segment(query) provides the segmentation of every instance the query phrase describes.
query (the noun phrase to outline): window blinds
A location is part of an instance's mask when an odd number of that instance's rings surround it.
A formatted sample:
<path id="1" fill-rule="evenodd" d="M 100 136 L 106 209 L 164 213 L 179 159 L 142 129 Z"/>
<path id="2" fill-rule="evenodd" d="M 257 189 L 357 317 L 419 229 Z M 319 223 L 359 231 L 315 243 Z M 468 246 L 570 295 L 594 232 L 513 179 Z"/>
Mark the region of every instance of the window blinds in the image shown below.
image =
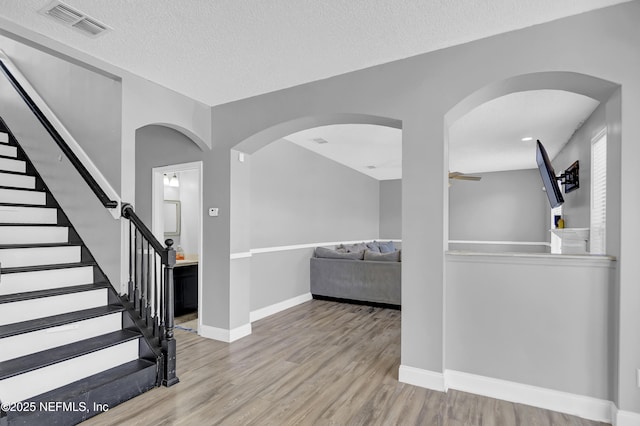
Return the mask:
<path id="1" fill-rule="evenodd" d="M 595 138 L 592 144 L 591 155 L 591 202 L 590 235 L 590 253 L 595 254 L 606 254 L 606 183 L 607 169 L 606 171 L 607 147 L 606 132 L 603 132 Z"/>

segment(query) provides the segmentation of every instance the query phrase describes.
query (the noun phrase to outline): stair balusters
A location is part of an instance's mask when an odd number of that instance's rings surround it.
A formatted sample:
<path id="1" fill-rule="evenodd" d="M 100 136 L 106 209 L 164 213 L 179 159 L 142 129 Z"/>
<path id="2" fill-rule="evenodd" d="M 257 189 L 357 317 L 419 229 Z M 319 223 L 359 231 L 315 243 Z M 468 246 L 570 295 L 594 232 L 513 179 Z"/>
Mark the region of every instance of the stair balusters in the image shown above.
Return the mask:
<path id="1" fill-rule="evenodd" d="M 171 238 L 165 241 L 166 247 L 161 244 L 139 218 L 130 204 L 123 204 L 122 217 L 129 219 L 129 279 L 128 283 L 129 301 L 133 306 L 146 327 L 152 331 L 153 337 L 157 338 L 161 346 L 162 353 L 161 384 L 165 386 L 171 386 L 179 381 L 176 375 L 176 342 L 174 336 L 174 287 L 173 270 L 176 260 L 176 254 Z"/>

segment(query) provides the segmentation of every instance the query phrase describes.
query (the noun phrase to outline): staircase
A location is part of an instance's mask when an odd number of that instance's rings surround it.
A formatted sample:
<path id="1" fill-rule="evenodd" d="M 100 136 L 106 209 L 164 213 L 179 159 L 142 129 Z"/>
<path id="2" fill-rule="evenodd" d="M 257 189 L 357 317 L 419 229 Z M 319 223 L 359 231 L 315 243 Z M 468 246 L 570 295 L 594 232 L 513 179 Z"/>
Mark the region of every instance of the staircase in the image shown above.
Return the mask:
<path id="1" fill-rule="evenodd" d="M 5 124 L 0 121 L 0 403 L 0 426 L 17 425 L 76 424 L 165 382 L 161 371 L 167 367 L 162 359 L 162 339 L 156 335 L 164 330 L 155 323 L 155 331 L 149 331 L 144 311 L 149 308 L 143 303 L 131 303 L 117 294 L 64 213 Z M 139 288 L 130 282 L 133 294 Z"/>

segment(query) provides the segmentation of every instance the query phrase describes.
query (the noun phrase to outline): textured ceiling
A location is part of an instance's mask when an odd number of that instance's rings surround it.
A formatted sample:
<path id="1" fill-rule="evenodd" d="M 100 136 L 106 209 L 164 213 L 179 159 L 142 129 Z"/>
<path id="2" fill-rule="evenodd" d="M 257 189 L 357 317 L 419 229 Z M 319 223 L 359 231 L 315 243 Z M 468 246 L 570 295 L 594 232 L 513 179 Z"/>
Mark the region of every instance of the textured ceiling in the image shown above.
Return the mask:
<path id="1" fill-rule="evenodd" d="M 536 138 L 542 142 L 549 155 L 553 159 L 576 131 L 598 106 L 599 102 L 588 97 L 571 92 L 556 90 L 536 90 L 515 93 L 495 99 L 479 106 L 452 124 L 449 130 L 449 166 L 451 171 L 470 173 L 528 169 L 537 167 L 535 159 Z M 525 137 L 533 137 L 531 141 L 521 141 Z"/>
<path id="2" fill-rule="evenodd" d="M 536 168 L 535 151 L 536 138 L 542 141 L 551 158 L 555 157 L 573 134 L 598 106 L 598 101 L 575 93 L 556 90 L 537 90 L 516 93 L 501 97 L 481 105 L 456 121 L 449 130 L 449 170 L 466 173 L 477 173 Z M 378 180 L 400 179 L 402 175 L 402 130 L 374 125 L 332 125 L 313 128 L 289 135 L 285 139 Z M 521 141 L 525 137 L 533 137 L 531 141 Z M 317 138 L 327 142 L 318 145 Z"/>
<path id="3" fill-rule="evenodd" d="M 0 0 L 0 22 L 10 23 L 20 30 L 22 36 L 33 38 L 34 33 L 73 48 L 210 105 L 215 105 L 345 73 L 504 32 L 619 3 L 625 0 L 290 0 L 67 0 L 68 4 L 112 27 L 113 31 L 96 38 L 89 38 L 37 13 L 49 0 Z"/>
<path id="4" fill-rule="evenodd" d="M 324 126 L 308 129 L 289 135 L 285 139 L 378 180 L 400 179 L 402 175 L 402 131 L 399 129 L 375 125 L 352 124 Z M 319 144 L 313 139 L 320 139 L 327 142 Z"/>
<path id="5" fill-rule="evenodd" d="M 113 31 L 92 39 L 36 12 L 50 0 L 0 0 L 0 25 L 26 38 L 37 39 L 53 48 L 56 42 L 150 80 L 209 105 L 215 105 L 333 76 L 614 4 L 625 0 L 271 0 L 65 0 L 68 4 L 112 27 Z M 487 103 L 464 117 L 452 127 L 450 134 L 450 170 L 470 173 L 535 167 L 529 147 L 519 139 L 526 135 L 541 139 L 553 157 L 575 129 L 595 108 L 593 101 L 563 92 L 536 93 L 516 94 Z M 392 179 L 401 177 L 401 131 L 375 126 L 325 126 L 290 136 L 290 140 L 378 179 Z M 317 137 L 328 139 L 329 144 L 318 145 L 309 140 Z"/>

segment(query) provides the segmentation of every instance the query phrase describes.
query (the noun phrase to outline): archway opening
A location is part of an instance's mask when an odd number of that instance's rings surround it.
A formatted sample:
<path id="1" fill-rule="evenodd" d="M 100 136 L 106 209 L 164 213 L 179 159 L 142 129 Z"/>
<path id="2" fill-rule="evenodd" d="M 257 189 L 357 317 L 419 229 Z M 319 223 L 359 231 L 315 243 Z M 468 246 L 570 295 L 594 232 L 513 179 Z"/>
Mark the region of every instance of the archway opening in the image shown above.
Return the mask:
<path id="1" fill-rule="evenodd" d="M 448 193 L 445 216 L 451 220 L 445 226 L 449 250 L 445 257 L 445 369 L 584 395 L 592 395 L 597 387 L 603 398 L 613 400 L 610 389 L 615 389 L 617 354 L 612 353 L 610 342 L 617 333 L 617 322 L 611 312 L 612 301 L 616 299 L 616 258 L 620 253 L 620 229 L 615 220 L 607 221 L 606 256 L 588 256 L 584 240 L 581 254 L 570 253 L 554 254 L 550 251 L 551 207 L 542 189 L 543 184 L 536 165 L 516 171 L 469 172 L 483 179 L 478 182 L 461 182 L 470 185 L 488 185 L 480 200 L 501 211 L 486 215 L 484 223 L 478 221 L 478 208 L 467 207 L 467 216 L 455 219 L 453 202 L 468 202 Z M 614 83 L 581 74 L 565 72 L 548 72 L 519 76 L 489 85 L 470 95 L 453 108 L 445 118 L 446 145 L 451 150 L 452 127 L 475 110 L 501 102 L 507 97 L 546 93 L 574 98 L 587 97 L 582 115 L 550 152 L 557 176 L 576 160 L 580 161 L 580 189 L 565 194 L 564 215 L 570 227 L 589 227 L 592 140 L 604 129 L 608 137 L 606 183 L 611 189 L 620 187 L 620 137 L 621 107 L 620 87 Z M 450 241 L 449 234 L 458 236 L 453 228 L 465 220 L 473 231 L 493 229 L 493 233 L 485 234 L 484 241 Z M 529 144 L 528 138 L 545 140 L 544 132 L 553 124 L 541 122 L 535 128 L 511 137 L 514 144 Z M 614 189 L 606 198 L 607 213 L 614 217 L 620 214 L 620 193 Z M 521 236 L 533 227 L 537 228 L 538 241 L 527 241 Z M 535 159 L 537 147 L 528 145 L 525 152 L 527 162 Z M 530 202 L 537 197 L 526 213 L 516 213 L 521 204 Z M 548 244 L 538 252 L 525 245 L 516 243 Z M 498 192 L 519 179 L 519 183 L 506 195 Z M 502 238 L 491 238 L 510 227 L 514 228 Z M 588 374 L 592 381 L 588 386 L 582 381 Z M 455 163 L 452 152 L 445 164 Z M 510 203 L 514 204 L 512 212 L 506 211 Z M 455 244 L 467 245 L 456 251 Z M 479 242 L 489 243 L 479 249 Z M 563 354 L 561 359 L 549 354 Z M 513 164 L 517 158 L 507 158 Z"/>
<path id="2" fill-rule="evenodd" d="M 167 239 L 173 240 L 173 247 L 179 254 L 174 272 L 174 288 L 176 325 L 196 331 L 201 329 L 203 311 L 211 308 L 201 303 L 203 282 L 201 264 L 207 260 L 203 256 L 203 187 L 202 182 L 203 174 L 202 149 L 197 141 L 188 136 L 189 132 L 176 130 L 174 126 L 152 124 L 136 129 L 136 153 L 135 210 L 139 217 L 149 225 L 154 235 L 163 245 Z M 187 326 L 179 325 L 187 320 L 192 321 Z"/>
<path id="3" fill-rule="evenodd" d="M 357 114 L 333 114 L 319 117 L 307 117 L 285 123 L 253 136 L 236 146 L 232 152 L 232 208 L 238 211 L 248 204 L 251 214 L 232 224 L 232 261 L 251 271 L 247 289 L 251 296 L 250 318 L 252 322 L 311 299 L 312 260 L 317 246 L 337 254 L 336 247 L 379 242 L 392 243 L 394 253 L 401 248 L 401 124 L 398 120 Z M 399 304 L 400 282 L 400 262 L 396 262 L 398 271 L 396 282 L 398 300 L 371 299 L 372 295 L 363 292 L 360 302 L 378 304 Z M 356 295 L 333 293 L 334 298 L 358 300 Z M 362 258 L 353 262 L 364 262 L 364 248 Z"/>
<path id="4" fill-rule="evenodd" d="M 489 85 L 474 92 L 449 111 L 445 118 L 445 131 L 448 156 L 446 161 L 450 175 L 447 233 L 449 250 L 468 250 L 486 252 L 548 252 L 559 243 L 551 230 L 557 227 L 555 216 L 561 215 L 566 228 L 589 229 L 591 210 L 591 140 L 606 129 L 615 127 L 621 118 L 612 104 L 618 101 L 611 98 L 618 86 L 610 82 L 581 74 L 565 72 L 545 72 L 519 76 Z M 580 168 L 580 186 L 564 196 L 564 207 L 551 211 L 536 162 L 536 140 L 544 145 L 558 178 L 578 160 Z M 610 182 L 619 184 L 619 147 L 609 146 Z M 619 236 L 612 235 L 607 251 L 613 251 Z M 614 215 L 619 206 L 614 202 L 608 202 Z M 589 253 L 589 243 L 584 243 L 581 253 Z M 469 183 L 455 178 L 477 180 Z"/>

